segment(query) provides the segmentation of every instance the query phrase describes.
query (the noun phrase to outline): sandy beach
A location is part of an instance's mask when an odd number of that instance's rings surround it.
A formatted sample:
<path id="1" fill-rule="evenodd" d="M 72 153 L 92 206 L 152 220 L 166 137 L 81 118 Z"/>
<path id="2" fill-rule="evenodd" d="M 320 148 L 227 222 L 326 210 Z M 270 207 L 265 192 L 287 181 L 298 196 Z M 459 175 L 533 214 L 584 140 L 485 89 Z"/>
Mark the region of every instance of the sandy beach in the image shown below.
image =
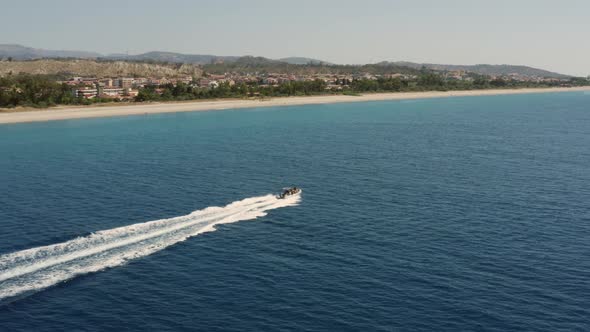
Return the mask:
<path id="1" fill-rule="evenodd" d="M 41 110 L 14 111 L 4 110 L 0 114 L 0 124 L 5 124 L 88 118 L 154 114 L 176 112 L 207 111 L 230 109 L 317 104 L 395 100 L 433 98 L 497 95 L 543 93 L 574 91 L 590 91 L 590 87 L 577 87 L 573 88 L 544 88 L 488 90 L 455 91 L 441 92 L 436 91 L 426 92 L 410 92 L 366 94 L 357 96 L 339 95 L 292 97 L 278 97 L 261 100 L 249 99 L 232 99 L 205 101 L 125 104 L 108 104 L 96 106 L 64 106 Z"/>

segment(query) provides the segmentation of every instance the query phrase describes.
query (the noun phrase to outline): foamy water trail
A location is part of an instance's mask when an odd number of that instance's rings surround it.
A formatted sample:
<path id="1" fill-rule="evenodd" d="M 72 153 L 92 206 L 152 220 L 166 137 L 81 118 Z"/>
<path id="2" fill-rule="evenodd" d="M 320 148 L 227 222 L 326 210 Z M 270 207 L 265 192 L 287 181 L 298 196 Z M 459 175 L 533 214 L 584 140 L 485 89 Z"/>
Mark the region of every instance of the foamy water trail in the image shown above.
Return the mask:
<path id="1" fill-rule="evenodd" d="M 224 207 L 209 207 L 183 216 L 146 222 L 97 232 L 87 236 L 56 244 L 28 249 L 0 256 L 0 301 L 34 292 L 43 289 L 72 278 L 78 275 L 85 274 L 120 265 L 132 259 L 146 256 L 201 233 L 215 230 L 215 225 L 253 219 L 267 215 L 267 211 L 282 207 L 295 206 L 300 202 L 300 194 L 278 200 L 274 195 L 254 197 L 234 202 Z"/>

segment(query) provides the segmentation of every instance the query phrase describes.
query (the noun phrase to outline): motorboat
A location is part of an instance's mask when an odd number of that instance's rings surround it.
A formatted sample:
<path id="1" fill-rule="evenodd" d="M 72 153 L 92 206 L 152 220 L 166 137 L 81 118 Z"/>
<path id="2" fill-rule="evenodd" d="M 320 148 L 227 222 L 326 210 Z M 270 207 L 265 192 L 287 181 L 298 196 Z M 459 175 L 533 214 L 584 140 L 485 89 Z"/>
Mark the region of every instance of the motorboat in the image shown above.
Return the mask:
<path id="1" fill-rule="evenodd" d="M 298 194 L 302 191 L 300 188 L 296 187 L 292 187 L 288 188 L 285 188 L 282 193 L 277 196 L 278 199 L 284 199 L 290 196 L 292 196 Z"/>

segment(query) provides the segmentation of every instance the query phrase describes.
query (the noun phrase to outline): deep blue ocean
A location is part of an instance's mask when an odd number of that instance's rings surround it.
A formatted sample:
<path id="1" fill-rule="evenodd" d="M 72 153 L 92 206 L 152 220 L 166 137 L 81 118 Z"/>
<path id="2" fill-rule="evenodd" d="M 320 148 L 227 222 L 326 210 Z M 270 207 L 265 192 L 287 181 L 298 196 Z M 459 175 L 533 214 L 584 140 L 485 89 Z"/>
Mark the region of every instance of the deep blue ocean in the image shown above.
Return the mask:
<path id="1" fill-rule="evenodd" d="M 0 294 L 15 293 L 0 300 L 0 331 L 523 331 L 590 331 L 590 93 L 561 93 L 315 105 L 74 120 L 0 126 Z M 188 222 L 196 229 L 207 225 L 200 213 L 227 214 L 238 220 L 250 212 L 241 209 L 252 201 L 273 204 L 271 195 L 292 184 L 304 188 L 299 203 L 284 207 L 270 207 L 259 218 L 214 226 L 218 229 L 174 242 Z"/>

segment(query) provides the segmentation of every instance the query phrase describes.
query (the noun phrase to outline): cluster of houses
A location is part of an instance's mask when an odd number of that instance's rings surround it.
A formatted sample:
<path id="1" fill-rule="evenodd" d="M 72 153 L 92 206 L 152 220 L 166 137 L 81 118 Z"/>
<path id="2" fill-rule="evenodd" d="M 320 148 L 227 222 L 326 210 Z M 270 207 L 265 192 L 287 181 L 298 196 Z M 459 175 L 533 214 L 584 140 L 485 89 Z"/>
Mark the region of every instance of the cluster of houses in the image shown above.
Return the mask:
<path id="1" fill-rule="evenodd" d="M 105 98 L 123 100 L 131 99 L 139 94 L 139 89 L 149 86 L 153 86 L 157 87 L 168 84 L 176 85 L 179 83 L 184 83 L 194 88 L 213 89 L 218 87 L 222 84 L 227 84 L 230 86 L 237 84 L 256 84 L 262 86 L 275 86 L 289 82 L 322 80 L 328 83 L 328 88 L 333 89 L 340 89 L 354 80 L 362 78 L 377 79 L 377 77 L 368 75 L 362 76 L 354 75 L 299 75 L 277 74 L 248 74 L 244 75 L 229 73 L 223 75 L 211 74 L 198 78 L 189 77 L 171 78 L 128 78 L 124 77 L 116 78 L 105 78 L 73 77 L 66 81 L 60 82 L 72 86 L 73 96 L 88 99 L 100 97 Z M 162 90 L 156 89 L 156 93 Z"/>
<path id="2" fill-rule="evenodd" d="M 490 80 L 500 79 L 516 81 L 521 82 L 544 83 L 563 83 L 568 81 L 570 79 L 566 78 L 545 77 L 533 76 L 528 76 L 516 73 L 509 74 L 500 76 L 490 76 Z"/>
<path id="3" fill-rule="evenodd" d="M 539 83 L 563 83 L 569 80 L 566 78 L 556 78 L 524 75 L 516 73 L 509 73 L 511 74 L 499 75 L 490 75 L 486 77 L 490 80 L 495 80 L 500 79 L 508 81 L 524 82 Z M 451 71 L 443 72 L 443 76 L 447 79 L 465 81 L 474 81 L 474 76 L 478 75 L 471 72 L 461 70 L 457 70 L 455 71 Z"/>
<path id="4" fill-rule="evenodd" d="M 130 78 L 126 77 L 114 78 L 102 78 L 74 77 L 66 81 L 60 82 L 72 86 L 72 92 L 75 97 L 81 97 L 86 99 L 90 99 L 99 97 L 102 98 L 123 100 L 130 99 L 138 95 L 139 89 L 149 85 L 158 86 L 168 84 L 176 84 L 180 82 L 188 84 L 193 81 L 193 77 L 184 77 L 171 79 L 161 78 Z"/>
<path id="5" fill-rule="evenodd" d="M 276 86 L 287 83 L 292 82 L 314 81 L 319 80 L 324 81 L 327 85 L 327 89 L 342 89 L 350 84 L 354 80 L 366 79 L 371 80 L 376 80 L 380 78 L 390 78 L 413 79 L 417 76 L 400 74 L 376 75 L 366 73 L 362 74 L 317 74 L 301 75 L 273 73 L 263 73 L 265 74 L 254 73 L 245 75 L 241 74 L 228 73 L 224 75 L 210 75 L 201 78 L 194 82 L 194 86 L 214 88 L 225 82 L 231 86 L 237 84 L 256 84 L 260 86 Z"/>

